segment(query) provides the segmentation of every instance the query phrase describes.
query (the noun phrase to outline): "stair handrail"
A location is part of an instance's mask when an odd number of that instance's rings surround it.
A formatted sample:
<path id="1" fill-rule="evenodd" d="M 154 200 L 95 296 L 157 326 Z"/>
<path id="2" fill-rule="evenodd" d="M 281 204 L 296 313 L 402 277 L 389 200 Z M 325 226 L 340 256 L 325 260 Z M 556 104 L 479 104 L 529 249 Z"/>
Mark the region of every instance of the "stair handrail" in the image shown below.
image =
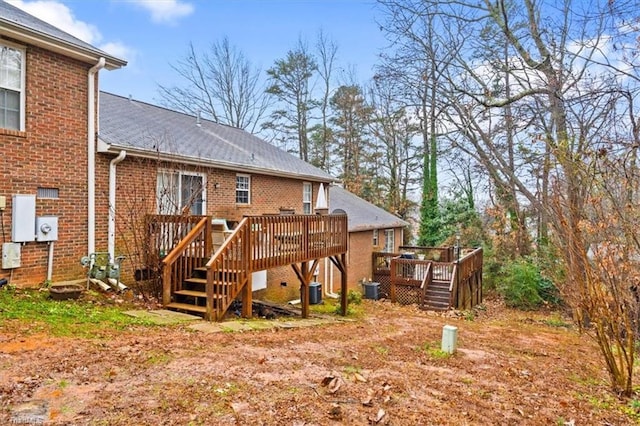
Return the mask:
<path id="1" fill-rule="evenodd" d="M 429 262 L 422 281 L 420 288 L 420 301 L 419 306 L 423 306 L 426 295 L 427 290 L 430 284 L 432 283 L 433 277 L 432 262 Z"/>
<path id="2" fill-rule="evenodd" d="M 250 268 L 251 264 L 250 260 L 249 239 L 247 235 L 250 227 L 250 219 L 245 216 L 205 265 L 206 269 L 206 306 L 205 319 L 210 320 L 220 320 L 247 281 L 249 275 L 253 272 Z M 220 297 L 215 307 L 213 303 L 214 295 L 214 278 L 218 277 L 218 285 L 229 285 L 229 289 L 219 292 Z M 238 259 L 232 259 L 233 251 L 240 255 Z M 222 268 L 217 268 L 218 264 L 222 264 Z M 229 268 L 230 264 L 234 268 Z"/>
<path id="3" fill-rule="evenodd" d="M 185 278 L 190 277 L 194 269 L 200 265 L 195 261 L 197 257 L 204 258 L 209 257 L 212 250 L 211 223 L 211 218 L 207 216 L 201 219 L 189 232 L 162 260 L 163 298 L 163 305 L 165 306 L 171 303 L 171 296 L 177 285 L 182 282 Z M 188 250 L 192 250 L 190 254 L 195 260 L 182 263 L 183 268 L 177 268 L 177 261 L 185 256 Z M 203 244 L 194 244 L 203 235 Z"/>

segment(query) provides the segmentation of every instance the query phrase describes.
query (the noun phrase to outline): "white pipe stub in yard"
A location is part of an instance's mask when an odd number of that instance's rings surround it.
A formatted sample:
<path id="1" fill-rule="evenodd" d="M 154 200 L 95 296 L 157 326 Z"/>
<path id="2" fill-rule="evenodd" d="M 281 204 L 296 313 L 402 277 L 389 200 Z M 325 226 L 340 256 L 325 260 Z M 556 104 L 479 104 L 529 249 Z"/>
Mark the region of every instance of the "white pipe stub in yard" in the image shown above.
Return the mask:
<path id="1" fill-rule="evenodd" d="M 443 328 L 442 340 L 441 349 L 444 352 L 451 354 L 456 351 L 457 343 L 457 337 L 458 331 L 457 327 L 449 325 L 445 325 Z"/>

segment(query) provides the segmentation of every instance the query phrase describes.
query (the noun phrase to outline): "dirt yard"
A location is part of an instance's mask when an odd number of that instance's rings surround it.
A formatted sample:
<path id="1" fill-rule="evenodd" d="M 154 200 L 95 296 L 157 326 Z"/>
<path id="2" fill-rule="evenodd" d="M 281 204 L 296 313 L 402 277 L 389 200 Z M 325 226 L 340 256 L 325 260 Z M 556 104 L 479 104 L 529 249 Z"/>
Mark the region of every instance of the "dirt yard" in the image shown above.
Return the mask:
<path id="1" fill-rule="evenodd" d="M 363 319 L 297 328 L 277 328 L 240 332 L 210 332 L 193 330 L 193 323 L 174 326 L 141 327 L 105 333 L 100 339 L 59 338 L 33 333 L 27 324 L 9 321 L 0 330 L 0 424 L 125 425 L 462 425 L 627 425 L 638 420 L 636 400 L 619 402 L 608 390 L 607 377 L 594 342 L 571 329 L 555 314 L 526 313 L 507 310 L 497 302 L 488 302 L 474 315 L 444 316 L 383 302 L 364 301 L 366 314 Z M 448 357 L 439 351 L 443 325 L 458 327 L 458 352 Z"/>

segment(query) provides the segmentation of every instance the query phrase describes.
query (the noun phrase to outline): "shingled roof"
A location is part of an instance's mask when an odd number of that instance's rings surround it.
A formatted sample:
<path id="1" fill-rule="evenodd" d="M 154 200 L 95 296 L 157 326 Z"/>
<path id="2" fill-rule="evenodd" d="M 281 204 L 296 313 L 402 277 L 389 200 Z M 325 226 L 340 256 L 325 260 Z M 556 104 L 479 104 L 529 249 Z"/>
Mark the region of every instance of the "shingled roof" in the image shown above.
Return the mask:
<path id="1" fill-rule="evenodd" d="M 38 46 L 89 63 L 95 63 L 100 57 L 104 57 L 106 61 L 106 69 L 115 69 L 126 65 L 126 61 L 115 57 L 65 32 L 54 26 L 43 21 L 4 1 L 0 1 L 0 34 L 8 36 L 18 41 Z"/>
<path id="2" fill-rule="evenodd" d="M 127 151 L 128 155 L 134 155 L 208 167 L 213 167 L 249 173 L 256 173 L 326 182 L 337 181 L 331 175 L 243 130 L 220 124 L 161 107 L 101 91 L 100 96 L 99 151 L 117 153 L 121 150 Z"/>
<path id="3" fill-rule="evenodd" d="M 409 225 L 409 223 L 392 214 L 357 196 L 338 186 L 331 186 L 329 190 L 329 207 L 331 214 L 339 209 L 347 213 L 348 217 L 348 231 L 351 232 L 365 231 L 375 229 L 386 229 L 403 227 Z"/>

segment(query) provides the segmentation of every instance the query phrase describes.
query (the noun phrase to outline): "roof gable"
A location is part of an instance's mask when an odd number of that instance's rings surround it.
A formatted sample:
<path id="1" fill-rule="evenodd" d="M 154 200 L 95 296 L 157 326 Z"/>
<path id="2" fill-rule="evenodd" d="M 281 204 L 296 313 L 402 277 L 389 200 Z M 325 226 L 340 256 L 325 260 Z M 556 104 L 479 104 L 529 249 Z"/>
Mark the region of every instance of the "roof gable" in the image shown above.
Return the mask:
<path id="1" fill-rule="evenodd" d="M 18 8 L 4 1 L 0 1 L 0 35 L 7 36 L 19 41 L 37 46 L 89 63 L 94 63 L 101 57 L 105 57 L 107 69 L 115 69 L 126 65 L 126 61 L 117 58 L 69 34 L 50 24 L 37 18 Z"/>
<path id="2" fill-rule="evenodd" d="M 351 232 L 362 231 L 374 229 L 383 229 L 404 227 L 410 224 L 409 223 L 363 199 L 338 186 L 331 186 L 329 190 L 329 196 L 330 212 L 340 209 L 347 213 L 348 217 L 348 230 Z"/>

